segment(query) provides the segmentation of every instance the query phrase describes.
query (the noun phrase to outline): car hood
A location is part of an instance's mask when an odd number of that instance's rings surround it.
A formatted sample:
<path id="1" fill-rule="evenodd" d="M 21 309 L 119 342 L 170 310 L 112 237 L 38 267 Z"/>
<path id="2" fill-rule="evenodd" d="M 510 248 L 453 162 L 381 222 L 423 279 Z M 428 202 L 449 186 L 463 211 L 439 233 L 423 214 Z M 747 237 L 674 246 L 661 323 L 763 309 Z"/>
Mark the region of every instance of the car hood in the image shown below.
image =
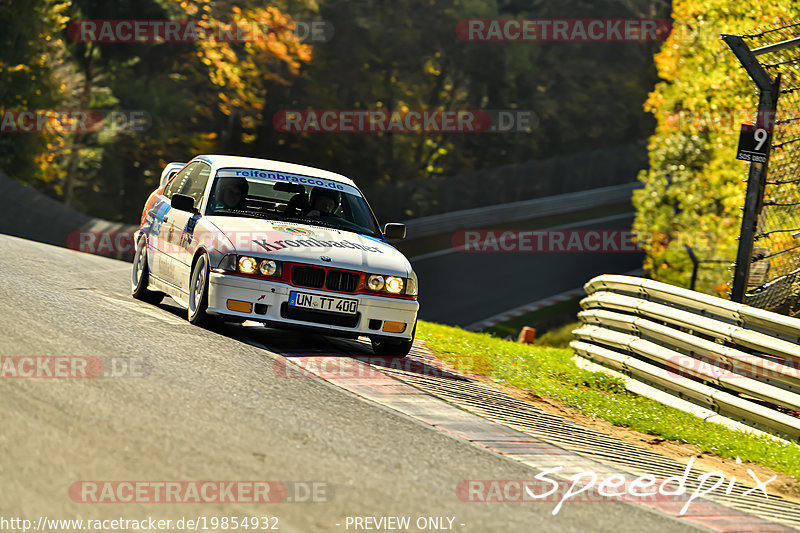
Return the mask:
<path id="1" fill-rule="evenodd" d="M 304 224 L 280 222 L 251 218 L 224 216 L 207 216 L 206 221 L 212 224 L 231 242 L 237 254 L 271 258 L 279 260 L 405 277 L 411 277 L 411 265 L 404 255 L 382 240 L 347 231 Z"/>

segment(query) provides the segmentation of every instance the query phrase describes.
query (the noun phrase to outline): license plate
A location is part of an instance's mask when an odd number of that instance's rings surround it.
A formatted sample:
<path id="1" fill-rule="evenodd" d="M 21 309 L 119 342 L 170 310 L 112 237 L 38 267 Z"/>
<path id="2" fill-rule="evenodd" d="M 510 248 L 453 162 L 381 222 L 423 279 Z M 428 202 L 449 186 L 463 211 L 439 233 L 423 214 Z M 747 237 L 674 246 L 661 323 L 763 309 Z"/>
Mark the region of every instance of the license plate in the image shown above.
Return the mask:
<path id="1" fill-rule="evenodd" d="M 350 315 L 356 314 L 358 304 L 357 300 L 332 297 L 292 291 L 290 293 L 289 306 Z"/>

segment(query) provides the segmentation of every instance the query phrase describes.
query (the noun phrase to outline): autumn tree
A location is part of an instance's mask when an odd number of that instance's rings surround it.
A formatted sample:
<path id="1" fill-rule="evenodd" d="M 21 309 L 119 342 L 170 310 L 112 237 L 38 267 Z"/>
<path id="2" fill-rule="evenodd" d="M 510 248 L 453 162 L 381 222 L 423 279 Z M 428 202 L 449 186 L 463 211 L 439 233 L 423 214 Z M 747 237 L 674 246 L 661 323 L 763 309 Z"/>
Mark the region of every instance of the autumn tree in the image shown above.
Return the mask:
<path id="1" fill-rule="evenodd" d="M 69 2 L 62 0 L 31 0 L 24 9 L 9 2 L 0 2 L 0 16 L 4 22 L 4 28 L 0 35 L 0 118 L 4 118 L 6 112 L 21 110 L 46 110 L 58 105 L 61 100 L 60 92 L 65 88 L 61 80 L 67 56 L 59 29 L 66 24 Z M 0 170 L 17 179 L 46 184 L 43 189 L 58 185 L 64 174 L 52 165 L 58 154 L 64 149 L 65 141 L 62 135 L 31 132 L 19 132 L 7 127 L 9 131 L 0 131 Z"/>
<path id="2" fill-rule="evenodd" d="M 701 261 L 697 286 L 697 290 L 725 296 L 730 289 L 731 265 L 735 258 L 748 165 L 735 159 L 740 123 L 754 122 L 757 106 L 754 85 L 730 50 L 719 37 L 724 33 L 737 34 L 799 15 L 800 9 L 792 0 L 780 0 L 767 4 L 751 1 L 732 3 L 721 0 L 698 2 L 694 0 L 675 0 L 673 7 L 674 29 L 655 59 L 661 81 L 647 99 L 644 108 L 655 116 L 658 125 L 649 143 L 650 168 L 639 175 L 645 187 L 634 194 L 634 202 L 637 212 L 634 227 L 646 252 L 645 268 L 655 279 L 688 287 L 692 268 L 687 245 Z"/>

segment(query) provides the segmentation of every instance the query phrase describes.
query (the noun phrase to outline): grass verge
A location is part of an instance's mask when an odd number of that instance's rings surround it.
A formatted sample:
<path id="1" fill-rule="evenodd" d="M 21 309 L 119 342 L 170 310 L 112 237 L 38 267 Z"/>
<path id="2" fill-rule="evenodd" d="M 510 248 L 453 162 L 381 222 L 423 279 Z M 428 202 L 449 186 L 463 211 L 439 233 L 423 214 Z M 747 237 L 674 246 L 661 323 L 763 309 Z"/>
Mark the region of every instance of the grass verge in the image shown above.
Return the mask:
<path id="1" fill-rule="evenodd" d="M 650 399 L 627 392 L 621 380 L 603 373 L 581 369 L 571 359 L 573 350 L 522 344 L 497 338 L 485 333 L 474 333 L 451 327 L 425 322 L 419 322 L 416 336 L 440 357 L 461 371 L 493 376 L 511 385 L 532 391 L 538 395 L 556 400 L 579 411 L 588 416 L 605 420 L 613 424 L 670 440 L 694 445 L 701 451 L 732 459 L 738 457 L 744 461 L 760 464 L 800 480 L 800 445 L 776 441 L 769 438 L 736 431 L 717 424 L 706 422 L 692 415 Z"/>

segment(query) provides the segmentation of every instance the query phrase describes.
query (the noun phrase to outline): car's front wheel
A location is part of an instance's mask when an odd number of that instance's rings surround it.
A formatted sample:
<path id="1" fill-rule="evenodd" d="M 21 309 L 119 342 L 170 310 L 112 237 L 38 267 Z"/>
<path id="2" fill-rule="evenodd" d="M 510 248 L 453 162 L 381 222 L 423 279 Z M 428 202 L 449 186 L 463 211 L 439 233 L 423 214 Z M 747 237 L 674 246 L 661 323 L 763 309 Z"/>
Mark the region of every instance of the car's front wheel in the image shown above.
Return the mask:
<path id="1" fill-rule="evenodd" d="M 397 340 L 374 338 L 371 339 L 374 354 L 378 356 L 395 357 L 399 358 L 406 357 L 412 348 L 416 330 L 416 322 L 413 330 L 411 339 L 407 340 Z"/>
<path id="2" fill-rule="evenodd" d="M 139 300 L 149 303 L 156 304 L 162 301 L 164 297 L 164 293 L 150 290 L 148 288 L 149 273 L 147 255 L 146 239 L 142 236 L 137 243 L 133 264 L 131 283 L 131 292 L 133 297 Z"/>
<path id="3" fill-rule="evenodd" d="M 188 313 L 188 319 L 190 323 L 200 326 L 208 325 L 212 320 L 211 316 L 207 314 L 208 300 L 209 266 L 208 256 L 204 253 L 197 258 L 190 275 Z"/>

